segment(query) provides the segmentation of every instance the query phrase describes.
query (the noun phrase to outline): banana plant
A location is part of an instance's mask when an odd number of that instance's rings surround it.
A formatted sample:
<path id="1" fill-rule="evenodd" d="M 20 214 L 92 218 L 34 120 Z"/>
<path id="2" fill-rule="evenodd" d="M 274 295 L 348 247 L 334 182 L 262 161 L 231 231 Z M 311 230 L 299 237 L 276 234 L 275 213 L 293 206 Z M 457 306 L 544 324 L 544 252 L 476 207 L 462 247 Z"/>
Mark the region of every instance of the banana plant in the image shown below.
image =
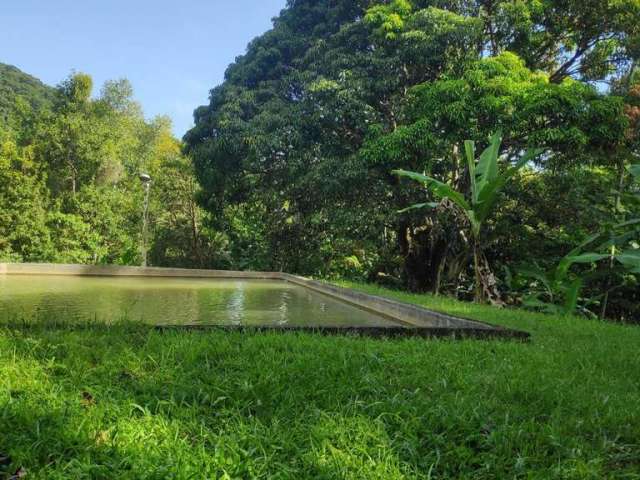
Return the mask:
<path id="1" fill-rule="evenodd" d="M 579 306 L 580 294 L 584 284 L 584 280 L 581 276 L 571 275 L 570 270 L 574 264 L 593 264 L 605 259 L 609 258 L 609 254 L 603 254 L 591 252 L 582 252 L 586 247 L 602 236 L 598 234 L 590 237 L 575 248 L 561 259 L 555 267 L 550 270 L 546 271 L 536 265 L 518 269 L 517 273 L 526 279 L 534 280 L 538 287 L 530 290 L 523 300 L 523 306 L 547 313 L 561 315 L 570 315 L 576 312 Z M 585 314 L 589 310 L 584 309 Z"/>
<path id="2" fill-rule="evenodd" d="M 553 269 L 545 271 L 536 266 L 518 269 L 518 274 L 526 279 L 533 280 L 536 287 L 525 296 L 523 302 L 525 306 L 550 313 L 569 315 L 579 310 L 584 314 L 596 316 L 583 305 L 579 305 L 580 294 L 586 278 L 570 273 L 570 268 L 575 264 L 595 264 L 606 259 L 610 261 L 607 273 L 610 277 L 616 270 L 628 274 L 640 275 L 640 218 L 634 218 L 609 226 L 604 230 L 588 238 L 565 256 Z M 609 288 L 603 294 L 600 317 L 605 318 L 609 289 L 616 286 L 607 282 Z M 640 183 L 640 164 L 632 164 L 628 170 L 635 180 L 636 184 Z M 627 200 L 623 203 L 640 202 L 640 196 L 636 192 L 621 196 Z M 588 246 L 593 252 L 583 252 Z"/>
<path id="3" fill-rule="evenodd" d="M 534 281 L 535 285 L 523 299 L 523 306 L 548 313 L 562 315 L 570 315 L 579 311 L 585 315 L 596 316 L 584 306 L 579 304 L 581 292 L 587 277 L 571 274 L 570 269 L 574 264 L 596 264 L 604 260 L 612 260 L 631 273 L 640 273 L 640 250 L 630 250 L 615 254 L 612 258 L 610 253 L 584 252 L 585 247 L 592 246 L 606 234 L 599 233 L 590 237 L 575 248 L 559 261 L 555 267 L 546 271 L 536 265 L 528 267 L 519 268 L 517 272 L 520 277 Z M 599 251 L 608 250 L 611 242 L 606 242 L 595 246 L 595 250 Z M 616 227 L 623 227 L 627 224 L 621 224 Z"/>
<path id="4" fill-rule="evenodd" d="M 481 237 L 483 227 L 494 209 L 500 193 L 510 178 L 518 172 L 522 167 L 542 153 L 540 149 L 530 150 L 523 154 L 515 165 L 503 169 L 499 167 L 500 148 L 503 141 L 499 132 L 491 137 L 490 144 L 476 160 L 476 150 L 474 141 L 465 141 L 465 152 L 471 188 L 468 194 L 457 191 L 451 186 L 432 177 L 420 173 L 402 170 L 393 170 L 394 174 L 414 180 L 421 183 L 438 199 L 448 199 L 452 202 L 463 212 L 469 223 L 471 232 L 475 280 L 475 295 L 476 301 L 481 302 L 489 295 L 494 283 L 482 250 Z M 416 204 L 403 211 L 420 208 L 432 208 L 438 204 L 430 203 Z"/>
<path id="5" fill-rule="evenodd" d="M 634 218 L 636 219 L 629 220 L 622 225 L 627 230 L 627 235 L 635 244 L 633 249 L 628 249 L 618 256 L 618 260 L 624 265 L 633 273 L 640 274 L 640 233 L 638 229 L 640 225 L 640 218 Z M 634 179 L 637 186 L 640 186 L 640 163 L 629 166 L 629 170 Z M 633 194 L 636 204 L 640 203 L 640 194 L 638 193 Z"/>

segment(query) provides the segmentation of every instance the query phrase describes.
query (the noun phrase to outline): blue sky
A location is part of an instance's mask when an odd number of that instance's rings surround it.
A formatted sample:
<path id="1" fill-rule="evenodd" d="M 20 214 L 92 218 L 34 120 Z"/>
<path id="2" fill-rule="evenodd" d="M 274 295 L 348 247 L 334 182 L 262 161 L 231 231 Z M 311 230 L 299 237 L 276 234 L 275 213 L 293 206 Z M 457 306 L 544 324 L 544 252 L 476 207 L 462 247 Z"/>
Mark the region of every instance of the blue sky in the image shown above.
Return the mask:
<path id="1" fill-rule="evenodd" d="M 195 107 L 207 103 L 209 89 L 222 82 L 225 69 L 236 57 L 244 52 L 249 41 L 271 27 L 271 20 L 285 5 L 285 0 L 1 0 L 0 17 L 0 62 L 14 65 L 50 85 L 56 85 L 74 70 L 92 74 L 97 92 L 105 80 L 126 77 L 132 82 L 136 98 L 142 105 L 148 117 L 165 114 L 173 119 L 175 133 L 180 137 L 192 124 L 192 113 Z"/>

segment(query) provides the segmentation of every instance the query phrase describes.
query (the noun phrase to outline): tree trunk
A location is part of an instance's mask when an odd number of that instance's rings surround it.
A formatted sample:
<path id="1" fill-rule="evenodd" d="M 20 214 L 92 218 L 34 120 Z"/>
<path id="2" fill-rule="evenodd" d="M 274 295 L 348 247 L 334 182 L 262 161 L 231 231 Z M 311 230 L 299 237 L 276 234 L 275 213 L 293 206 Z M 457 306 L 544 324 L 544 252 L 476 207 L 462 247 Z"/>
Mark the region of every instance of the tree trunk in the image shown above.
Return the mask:
<path id="1" fill-rule="evenodd" d="M 404 275 L 408 290 L 416 292 L 424 292 L 428 291 L 431 284 L 429 272 L 429 260 L 428 251 L 419 244 L 419 240 L 414 235 L 410 226 L 404 223 L 399 231 L 400 250 L 404 258 Z"/>
<path id="2" fill-rule="evenodd" d="M 480 246 L 478 241 L 474 238 L 473 245 L 473 258 L 474 264 L 475 286 L 475 303 L 484 303 L 484 298 L 482 284 L 481 272 L 480 263 Z"/>
<path id="3" fill-rule="evenodd" d="M 486 7 L 487 21 L 487 31 L 489 36 L 491 52 L 492 57 L 498 55 L 498 48 L 495 31 L 493 23 L 494 12 L 493 3 L 491 0 L 490 2 L 486 2 L 485 9 Z"/>
<path id="4" fill-rule="evenodd" d="M 192 243 L 192 247 L 195 255 L 197 264 L 200 268 L 204 267 L 203 260 L 200 250 L 199 239 L 198 221 L 197 212 L 197 206 L 193 200 L 189 199 L 188 201 L 190 218 L 191 222 Z"/>
<path id="5" fill-rule="evenodd" d="M 433 289 L 434 296 L 439 296 L 440 292 L 442 280 L 442 275 L 444 271 L 447 261 L 446 255 L 443 255 L 440 260 L 437 270 L 435 283 Z"/>
<path id="6" fill-rule="evenodd" d="M 439 293 L 442 282 L 442 275 L 447 262 L 449 251 L 446 239 L 432 236 L 433 225 L 424 225 L 414 228 L 404 222 L 400 227 L 398 233 L 399 249 L 404 259 L 403 274 L 406 285 L 409 290 L 417 292 L 428 292 Z"/>
<path id="7" fill-rule="evenodd" d="M 505 306 L 498 289 L 496 277 L 492 273 L 489 263 L 484 254 L 478 239 L 474 239 L 473 246 L 473 250 L 475 277 L 475 301 L 479 303 L 483 303 L 487 301 L 494 306 Z"/>

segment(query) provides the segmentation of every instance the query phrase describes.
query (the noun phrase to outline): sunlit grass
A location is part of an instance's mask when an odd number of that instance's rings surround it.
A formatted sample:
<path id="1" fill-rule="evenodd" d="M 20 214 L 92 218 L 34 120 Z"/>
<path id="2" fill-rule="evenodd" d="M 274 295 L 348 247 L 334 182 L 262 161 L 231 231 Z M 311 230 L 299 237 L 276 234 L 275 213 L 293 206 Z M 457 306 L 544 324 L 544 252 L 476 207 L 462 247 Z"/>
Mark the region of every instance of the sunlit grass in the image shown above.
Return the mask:
<path id="1" fill-rule="evenodd" d="M 559 318 L 461 303 L 448 299 L 394 292 L 367 285 L 349 284 L 355 288 L 416 303 L 446 312 L 532 332 L 531 343 L 502 341 L 394 340 L 290 334 L 250 334 L 215 332 L 159 332 L 149 328 L 125 323 L 109 327 L 58 323 L 55 329 L 15 323 L 0 326 L 0 455 L 10 455 L 12 464 L 0 467 L 0 478 L 23 466 L 34 479 L 104 478 L 133 479 L 160 478 L 533 478 L 640 478 L 640 328 L 572 318 Z"/>

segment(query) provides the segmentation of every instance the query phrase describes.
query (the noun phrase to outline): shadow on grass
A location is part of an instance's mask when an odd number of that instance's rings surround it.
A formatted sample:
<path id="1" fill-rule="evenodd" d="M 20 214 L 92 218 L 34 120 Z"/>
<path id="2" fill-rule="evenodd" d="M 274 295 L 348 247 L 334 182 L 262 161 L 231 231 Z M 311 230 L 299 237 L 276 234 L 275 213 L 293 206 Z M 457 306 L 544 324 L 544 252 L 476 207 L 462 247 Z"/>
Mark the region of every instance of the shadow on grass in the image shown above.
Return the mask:
<path id="1" fill-rule="evenodd" d="M 521 331 L 496 327 L 495 329 L 475 328 L 423 327 L 411 327 L 393 326 L 385 327 L 351 326 L 332 327 L 324 326 L 276 326 L 210 325 L 199 324 L 185 325 L 150 325 L 124 319 L 116 322 L 100 322 L 89 319 L 49 319 L 45 321 L 37 319 L 13 319 L 0 321 L 0 328 L 35 332 L 42 331 L 66 330 L 71 331 L 93 330 L 102 331 L 117 328 L 140 332 L 152 329 L 162 332 L 233 332 L 247 335 L 264 334 L 285 334 L 298 333 L 331 336 L 367 337 L 384 339 L 411 338 L 423 338 L 428 339 L 439 338 L 455 340 L 475 339 L 480 340 L 511 340 L 523 342 L 529 342 L 531 337 L 529 333 Z"/>

